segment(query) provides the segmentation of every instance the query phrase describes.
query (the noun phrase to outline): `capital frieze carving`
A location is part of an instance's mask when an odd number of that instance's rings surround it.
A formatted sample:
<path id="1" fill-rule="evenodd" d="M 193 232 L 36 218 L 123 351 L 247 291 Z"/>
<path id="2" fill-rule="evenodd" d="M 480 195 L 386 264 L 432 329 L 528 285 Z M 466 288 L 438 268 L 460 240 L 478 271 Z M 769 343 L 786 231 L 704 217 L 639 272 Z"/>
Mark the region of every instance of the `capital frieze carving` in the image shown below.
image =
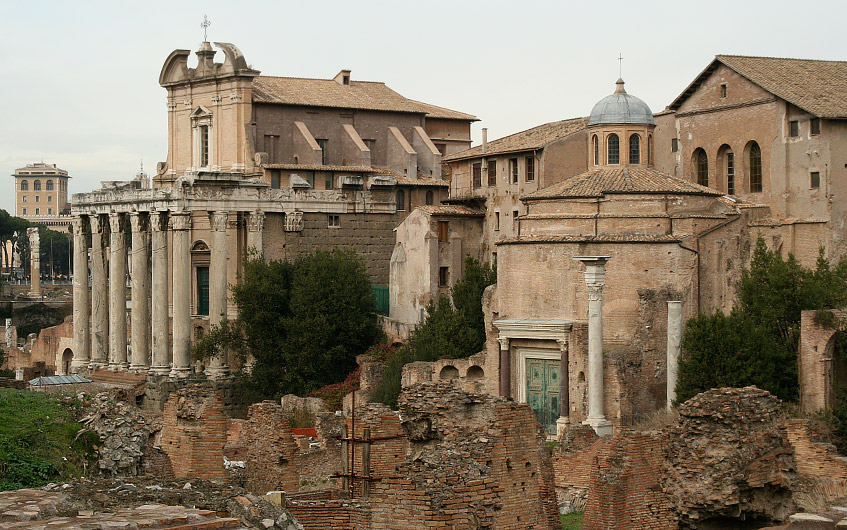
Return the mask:
<path id="1" fill-rule="evenodd" d="M 89 217 L 91 228 L 92 233 L 96 233 L 102 235 L 108 230 L 109 226 L 109 222 L 108 217 L 100 215 L 93 215 Z"/>
<path id="2" fill-rule="evenodd" d="M 84 236 L 87 234 L 88 220 L 78 216 L 73 218 L 71 223 L 74 236 Z"/>
<path id="3" fill-rule="evenodd" d="M 556 341 L 559 345 L 561 353 L 562 352 L 567 352 L 569 347 L 569 342 L 567 338 L 559 338 L 561 339 L 556 339 Z"/>
<path id="4" fill-rule="evenodd" d="M 588 285 L 588 295 L 589 301 L 601 301 L 602 299 L 603 284 L 595 285 Z"/>
<path id="5" fill-rule="evenodd" d="M 248 231 L 253 232 L 258 232 L 263 230 L 263 228 L 265 217 L 265 213 L 260 211 L 256 211 L 248 214 L 247 219 L 247 225 Z"/>
<path id="6" fill-rule="evenodd" d="M 210 225 L 212 231 L 225 231 L 227 227 L 228 213 L 229 212 L 223 211 L 209 213 Z"/>
<path id="7" fill-rule="evenodd" d="M 511 339 L 502 337 L 497 339 L 500 344 L 500 349 L 503 350 L 509 350 L 510 344 L 510 340 Z"/>
<path id="8" fill-rule="evenodd" d="M 150 215 L 150 224 L 152 232 L 166 232 L 168 229 L 168 212 L 152 212 Z"/>
<path id="9" fill-rule="evenodd" d="M 112 233 L 120 233 L 124 232 L 125 227 L 124 222 L 124 218 L 123 214 L 119 213 L 113 213 L 109 215 L 110 229 Z"/>
<path id="10" fill-rule="evenodd" d="M 284 231 L 289 232 L 300 232 L 304 229 L 303 212 L 291 212 L 285 214 L 285 222 Z"/>
<path id="11" fill-rule="evenodd" d="M 175 213 L 171 216 L 170 220 L 171 230 L 189 230 L 191 227 L 191 218 L 189 213 Z"/>
<path id="12" fill-rule="evenodd" d="M 146 232 L 148 228 L 147 216 L 144 214 L 139 212 L 135 212 L 130 214 L 130 220 L 131 228 L 132 232 L 136 233 L 141 232 Z"/>

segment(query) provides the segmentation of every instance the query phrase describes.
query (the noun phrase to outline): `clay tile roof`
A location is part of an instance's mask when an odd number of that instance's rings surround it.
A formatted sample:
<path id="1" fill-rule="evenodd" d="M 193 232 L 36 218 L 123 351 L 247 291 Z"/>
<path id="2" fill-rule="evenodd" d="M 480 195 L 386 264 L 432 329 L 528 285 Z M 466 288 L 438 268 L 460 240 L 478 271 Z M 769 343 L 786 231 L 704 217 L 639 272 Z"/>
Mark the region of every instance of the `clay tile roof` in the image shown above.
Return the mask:
<path id="1" fill-rule="evenodd" d="M 253 78 L 253 102 L 266 103 L 368 110 L 403 112 L 431 115 L 436 118 L 468 120 L 476 121 L 475 116 L 408 99 L 380 82 L 350 81 L 349 85 L 340 84 L 332 79 L 319 79 L 284 77 L 257 76 Z"/>
<path id="2" fill-rule="evenodd" d="M 606 194 L 642 194 L 647 193 L 722 196 L 720 192 L 650 168 L 597 168 L 585 172 L 520 198 L 522 199 L 575 198 L 600 197 Z"/>
<path id="3" fill-rule="evenodd" d="M 714 70 L 720 62 L 776 96 L 820 118 L 835 119 L 847 119 L 847 61 L 832 61 L 726 55 L 717 55 L 715 59 L 669 107 L 675 110 L 697 89 Z"/>
<path id="4" fill-rule="evenodd" d="M 300 164 L 266 164 L 263 167 L 267 169 L 293 170 L 308 171 L 329 171 L 355 173 L 372 173 L 396 175 L 385 168 L 365 166 L 322 165 Z"/>
<path id="5" fill-rule="evenodd" d="M 484 210 L 469 207 L 461 205 L 431 205 L 429 206 L 418 206 L 417 209 L 431 215 L 457 216 L 480 217 L 484 217 L 485 214 Z"/>
<path id="6" fill-rule="evenodd" d="M 558 140 L 585 129 L 589 118 L 583 117 L 549 123 L 488 142 L 487 152 L 483 154 L 481 145 L 473 148 L 443 157 L 445 162 L 485 156 L 489 156 L 513 152 L 541 149 L 551 142 Z"/>
<path id="7" fill-rule="evenodd" d="M 495 245 L 508 244 L 531 243 L 557 243 L 562 242 L 583 243 L 587 242 L 600 243 L 674 243 L 682 240 L 684 236 L 666 234 L 658 235 L 651 235 L 647 234 L 643 235 L 633 234 L 626 235 L 610 234 L 592 236 L 580 235 L 546 235 L 524 236 L 515 237 L 499 241 Z"/>
<path id="8" fill-rule="evenodd" d="M 412 179 L 402 176 L 398 176 L 397 181 L 398 185 L 425 187 L 449 187 L 449 183 L 444 180 L 428 178 L 422 178 Z"/>

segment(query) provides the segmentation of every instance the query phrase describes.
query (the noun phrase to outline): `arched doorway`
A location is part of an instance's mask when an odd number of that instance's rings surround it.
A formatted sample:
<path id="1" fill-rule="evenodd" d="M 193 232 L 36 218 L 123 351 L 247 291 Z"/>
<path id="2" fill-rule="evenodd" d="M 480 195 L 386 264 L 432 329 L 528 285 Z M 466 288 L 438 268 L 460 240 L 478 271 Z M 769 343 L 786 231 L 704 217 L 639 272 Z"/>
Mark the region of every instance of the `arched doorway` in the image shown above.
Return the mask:
<path id="1" fill-rule="evenodd" d="M 71 365 L 73 357 L 73 353 L 70 348 L 66 348 L 62 354 L 62 367 L 63 373 L 67 375 L 71 373 Z"/>

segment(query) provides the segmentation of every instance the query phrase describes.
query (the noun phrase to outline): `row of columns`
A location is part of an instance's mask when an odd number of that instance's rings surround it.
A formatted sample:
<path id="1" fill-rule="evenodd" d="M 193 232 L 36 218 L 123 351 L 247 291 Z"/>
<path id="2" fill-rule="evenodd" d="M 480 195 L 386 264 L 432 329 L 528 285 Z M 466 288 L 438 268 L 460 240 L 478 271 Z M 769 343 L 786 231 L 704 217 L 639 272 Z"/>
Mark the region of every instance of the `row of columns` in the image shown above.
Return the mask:
<path id="1" fill-rule="evenodd" d="M 73 219 L 74 249 L 74 338 L 72 371 L 107 367 L 114 370 L 149 371 L 154 374 L 182 378 L 190 375 L 191 291 L 191 267 L 190 240 L 192 224 L 190 212 L 153 211 L 128 213 L 131 228 L 132 246 L 131 260 L 132 270 L 131 357 L 128 359 L 126 320 L 126 292 L 127 256 L 125 244 L 125 214 L 79 216 Z M 225 319 L 227 311 L 227 232 L 229 213 L 225 211 L 209 212 L 211 234 L 210 293 L 210 324 L 215 325 Z M 248 215 L 248 243 L 260 252 L 264 213 L 253 212 Z M 208 363 L 207 376 L 223 379 L 230 374 L 225 352 Z M 89 307 L 88 278 L 89 265 L 87 235 L 91 231 L 90 265 L 91 271 L 91 303 Z M 110 232 L 107 282 L 105 238 L 107 221 Z M 172 328 L 173 344 L 169 345 L 169 301 L 173 308 Z M 173 272 L 172 299 L 168 295 L 169 263 Z M 168 247 L 168 232 L 173 243 Z"/>

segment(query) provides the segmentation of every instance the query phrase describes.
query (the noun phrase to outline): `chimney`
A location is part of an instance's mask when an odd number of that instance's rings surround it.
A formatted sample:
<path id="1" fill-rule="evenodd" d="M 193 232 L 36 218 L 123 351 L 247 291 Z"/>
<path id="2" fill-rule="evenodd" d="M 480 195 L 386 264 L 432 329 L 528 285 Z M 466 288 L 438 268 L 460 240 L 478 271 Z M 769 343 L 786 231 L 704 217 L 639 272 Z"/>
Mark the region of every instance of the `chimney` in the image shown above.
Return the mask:
<path id="1" fill-rule="evenodd" d="M 338 84 L 343 85 L 349 85 L 351 76 L 351 70 L 343 69 L 333 78 Z"/>
<path id="2" fill-rule="evenodd" d="M 487 135 L 487 128 L 482 128 L 482 153 L 485 154 L 487 153 L 488 144 Z"/>

